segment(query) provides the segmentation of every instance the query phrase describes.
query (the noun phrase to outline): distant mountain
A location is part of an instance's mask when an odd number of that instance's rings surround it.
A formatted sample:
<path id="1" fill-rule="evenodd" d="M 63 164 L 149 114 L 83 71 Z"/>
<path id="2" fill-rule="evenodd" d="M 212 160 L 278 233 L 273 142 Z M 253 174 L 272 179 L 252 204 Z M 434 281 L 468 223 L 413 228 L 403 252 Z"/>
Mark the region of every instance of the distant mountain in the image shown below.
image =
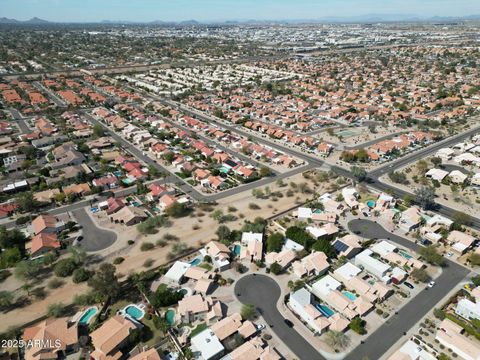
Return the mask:
<path id="1" fill-rule="evenodd" d="M 15 19 L 10 19 L 5 17 L 1 17 L 3 18 L 0 18 L 0 24 L 47 24 L 52 23 L 46 20 L 38 18 L 39 17 L 34 17 L 28 20 L 24 21 L 20 21 Z"/>

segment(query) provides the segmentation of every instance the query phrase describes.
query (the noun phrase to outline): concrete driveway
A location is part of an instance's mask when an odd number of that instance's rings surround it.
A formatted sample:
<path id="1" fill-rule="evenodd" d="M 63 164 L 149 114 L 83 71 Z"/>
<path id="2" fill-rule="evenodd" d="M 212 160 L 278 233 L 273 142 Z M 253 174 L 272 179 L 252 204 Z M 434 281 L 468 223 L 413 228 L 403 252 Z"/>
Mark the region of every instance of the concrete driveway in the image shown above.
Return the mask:
<path id="1" fill-rule="evenodd" d="M 117 237 L 116 233 L 111 231 L 99 228 L 95 224 L 90 217 L 86 212 L 84 208 L 73 211 L 73 215 L 79 224 L 82 225 L 83 235 L 83 240 L 79 242 L 81 248 L 88 252 L 95 252 L 106 248 L 110 246 L 116 241 Z"/>
<path id="2" fill-rule="evenodd" d="M 433 288 L 426 290 L 422 290 L 417 296 L 412 299 L 394 315 L 389 318 L 386 323 L 379 328 L 366 339 L 365 343 L 360 345 L 349 354 L 345 359 L 348 360 L 357 360 L 367 356 L 370 359 L 379 359 L 392 346 L 412 327 L 422 318 L 439 302 L 459 283 L 471 272 L 467 269 L 451 261 L 447 260 L 447 265 L 443 270 L 441 275 L 435 280 L 436 284 Z M 348 227 L 353 232 L 359 232 L 358 235 L 369 239 L 373 238 L 384 239 L 388 239 L 398 245 L 415 251 L 419 250 L 420 246 L 409 240 L 386 231 L 383 227 L 376 223 L 369 220 L 357 219 L 349 222 Z"/>
<path id="3" fill-rule="evenodd" d="M 322 360 L 324 359 L 315 348 L 310 345 L 307 341 L 292 328 L 288 327 L 284 322 L 284 318 L 277 309 L 277 303 L 281 293 L 280 287 L 274 280 L 266 275 L 248 275 L 241 278 L 235 285 L 235 293 L 240 301 L 244 304 L 251 304 L 255 305 L 258 311 L 263 317 L 269 327 L 289 348 L 300 360 Z"/>

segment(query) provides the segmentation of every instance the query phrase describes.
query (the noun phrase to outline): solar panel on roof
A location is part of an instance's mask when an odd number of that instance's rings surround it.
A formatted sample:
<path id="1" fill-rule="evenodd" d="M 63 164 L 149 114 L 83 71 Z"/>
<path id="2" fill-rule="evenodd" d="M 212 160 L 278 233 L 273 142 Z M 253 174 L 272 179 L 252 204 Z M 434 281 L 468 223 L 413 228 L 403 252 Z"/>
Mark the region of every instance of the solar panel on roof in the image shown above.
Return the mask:
<path id="1" fill-rule="evenodd" d="M 338 252 L 342 252 L 346 250 L 349 246 L 342 242 L 343 241 L 337 240 L 333 245 L 336 251 L 337 250 Z"/>

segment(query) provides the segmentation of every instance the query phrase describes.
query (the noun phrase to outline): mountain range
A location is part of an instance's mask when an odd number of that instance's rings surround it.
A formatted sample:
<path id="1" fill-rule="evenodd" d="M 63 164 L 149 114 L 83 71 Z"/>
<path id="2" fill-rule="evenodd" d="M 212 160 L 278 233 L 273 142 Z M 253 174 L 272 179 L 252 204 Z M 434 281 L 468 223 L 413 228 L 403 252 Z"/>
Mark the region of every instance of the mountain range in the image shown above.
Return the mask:
<path id="1" fill-rule="evenodd" d="M 368 15 L 350 16 L 333 16 L 314 19 L 296 19 L 274 20 L 254 20 L 256 19 L 242 20 L 206 21 L 189 20 L 183 21 L 165 21 L 161 20 L 147 21 L 108 20 L 104 20 L 96 22 L 83 22 L 93 24 L 135 24 L 170 25 L 191 26 L 209 24 L 223 24 L 227 25 L 238 24 L 273 24 L 330 23 L 361 23 L 384 22 L 447 22 L 480 20 L 480 15 L 473 15 L 457 17 L 453 16 L 439 16 L 423 17 L 415 15 L 405 14 L 366 14 Z M 0 17 L 0 24 L 33 25 L 62 24 L 78 24 L 82 22 L 54 22 L 35 17 L 25 21 L 3 17 Z"/>

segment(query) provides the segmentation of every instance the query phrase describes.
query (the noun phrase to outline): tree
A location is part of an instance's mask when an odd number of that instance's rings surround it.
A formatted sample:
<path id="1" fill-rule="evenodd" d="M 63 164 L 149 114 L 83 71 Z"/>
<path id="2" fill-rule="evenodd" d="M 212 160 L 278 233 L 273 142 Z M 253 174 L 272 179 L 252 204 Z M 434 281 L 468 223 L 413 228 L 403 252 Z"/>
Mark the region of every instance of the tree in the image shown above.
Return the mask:
<path id="1" fill-rule="evenodd" d="M 428 274 L 425 269 L 421 269 L 417 268 L 413 270 L 410 275 L 419 282 L 426 283 L 430 280 L 430 276 Z"/>
<path id="2" fill-rule="evenodd" d="M 186 215 L 188 211 L 186 204 L 176 202 L 169 206 L 165 209 L 165 213 L 166 215 L 171 217 L 176 218 L 182 217 Z"/>
<path id="3" fill-rule="evenodd" d="M 251 320 L 256 316 L 257 310 L 256 312 L 256 307 L 252 304 L 246 304 L 242 305 L 240 313 L 243 320 Z"/>
<path id="4" fill-rule="evenodd" d="M 160 330 L 163 334 L 166 334 L 170 326 L 166 319 L 162 317 L 155 316 L 153 319 L 153 323 L 156 329 Z"/>
<path id="5" fill-rule="evenodd" d="M 88 280 L 88 285 L 96 292 L 105 296 L 109 296 L 113 299 L 116 299 L 118 297 L 120 290 L 120 285 L 118 281 L 117 277 L 115 273 L 116 270 L 114 265 L 107 263 L 103 263 L 95 273 L 93 277 Z"/>
<path id="6" fill-rule="evenodd" d="M 229 243 L 229 241 L 231 234 L 231 230 L 225 225 L 221 225 L 217 228 L 216 233 L 217 237 L 218 236 L 219 241 Z"/>
<path id="7" fill-rule="evenodd" d="M 424 260 L 433 265 L 442 266 L 446 265 L 445 264 L 445 259 L 442 255 L 438 253 L 436 248 L 434 246 L 430 245 L 425 247 L 420 248 L 419 253 Z"/>
<path id="8" fill-rule="evenodd" d="M 88 280 L 92 274 L 92 272 L 82 267 L 75 270 L 74 270 L 73 274 L 72 279 L 74 283 L 80 283 Z"/>
<path id="9" fill-rule="evenodd" d="M 87 254 L 85 250 L 81 248 L 71 246 L 70 248 L 69 246 L 69 253 L 70 251 L 72 261 L 78 266 L 84 264 L 85 260 L 86 260 Z"/>
<path id="10" fill-rule="evenodd" d="M 414 191 L 415 197 L 415 201 L 425 210 L 427 210 L 432 209 L 435 203 L 434 201 L 435 197 L 435 188 L 431 187 L 424 186 L 419 188 Z"/>
<path id="11" fill-rule="evenodd" d="M 155 293 L 151 295 L 149 299 L 152 305 L 157 308 L 165 307 L 175 305 L 185 296 L 182 292 L 171 289 L 165 284 L 161 284 Z"/>
<path id="12" fill-rule="evenodd" d="M 330 330 L 326 333 L 325 340 L 325 342 L 332 348 L 335 350 L 340 350 L 345 348 L 349 345 L 350 341 L 349 337 L 345 334 L 343 332 Z"/>
<path id="13" fill-rule="evenodd" d="M 480 264 L 480 254 L 475 253 L 471 253 L 468 258 L 468 260 L 472 266 L 479 266 Z M 480 281 L 479 284 L 480 286 Z"/>
<path id="14" fill-rule="evenodd" d="M 442 164 L 442 159 L 439 157 L 432 157 L 430 160 L 435 167 L 437 167 Z"/>
<path id="15" fill-rule="evenodd" d="M 270 267 L 270 272 L 276 275 L 280 274 L 282 270 L 281 264 L 280 266 L 277 262 L 274 262 Z"/>
<path id="16" fill-rule="evenodd" d="M 454 213 L 453 220 L 457 225 L 461 225 L 468 226 L 472 223 L 472 217 L 469 215 L 463 212 L 458 211 Z"/>
<path id="17" fill-rule="evenodd" d="M 263 177 L 267 177 L 271 175 L 271 172 L 269 168 L 265 166 L 261 166 L 260 169 L 260 176 Z"/>
<path id="18" fill-rule="evenodd" d="M 366 179 L 367 175 L 367 173 L 365 169 L 361 167 L 357 166 L 352 166 L 350 170 L 351 170 L 352 175 L 358 182 L 362 182 Z"/>
<path id="19" fill-rule="evenodd" d="M 93 127 L 93 134 L 96 138 L 105 136 L 104 135 L 104 130 L 103 126 L 99 124 L 95 124 Z"/>
<path id="20" fill-rule="evenodd" d="M 40 207 L 40 203 L 34 198 L 33 193 L 29 191 L 30 192 L 26 192 L 21 195 L 16 199 L 19 207 L 20 212 L 32 212 L 39 208 Z"/>
<path id="21" fill-rule="evenodd" d="M 35 261 L 21 261 L 16 265 L 14 275 L 21 280 L 31 280 L 35 279 L 39 276 L 39 272 L 41 268 L 40 263 Z"/>
<path id="22" fill-rule="evenodd" d="M 280 233 L 277 232 L 272 234 L 267 238 L 267 252 L 280 252 L 282 247 L 284 243 L 284 236 Z"/>
<path id="23" fill-rule="evenodd" d="M 17 247 L 22 253 L 25 248 L 26 237 L 22 232 L 15 228 L 8 231 L 5 226 L 0 226 L 0 247 L 4 249 L 15 247 Z"/>
<path id="24" fill-rule="evenodd" d="M 3 310 L 7 309 L 7 308 L 11 307 L 14 301 L 14 297 L 12 292 L 7 291 L 3 290 L 4 291 L 0 291 L 0 309 Z"/>
<path id="25" fill-rule="evenodd" d="M 350 329 L 359 334 L 362 335 L 366 334 L 365 323 L 366 322 L 359 317 L 356 317 L 350 322 L 349 327 Z"/>
<path id="26" fill-rule="evenodd" d="M 47 315 L 50 317 L 54 317 L 58 318 L 63 316 L 65 313 L 66 309 L 64 304 L 62 303 L 53 303 L 49 305 L 47 309 Z"/>
<path id="27" fill-rule="evenodd" d="M 66 258 L 68 259 L 63 259 L 57 262 L 57 263 L 54 268 L 54 274 L 59 277 L 67 277 L 73 274 L 74 270 L 77 268 L 77 264 L 75 262 L 72 258 Z"/>
<path id="28" fill-rule="evenodd" d="M 312 249 L 316 251 L 324 252 L 326 256 L 330 258 L 334 258 L 336 255 L 335 249 L 334 248 L 330 241 L 323 239 L 319 239 L 312 245 Z"/>
<path id="29" fill-rule="evenodd" d="M 22 257 L 22 255 L 20 251 L 17 247 L 13 247 L 5 250 L 0 254 L 0 268 L 8 268 L 12 267 L 16 264 L 21 261 Z"/>

